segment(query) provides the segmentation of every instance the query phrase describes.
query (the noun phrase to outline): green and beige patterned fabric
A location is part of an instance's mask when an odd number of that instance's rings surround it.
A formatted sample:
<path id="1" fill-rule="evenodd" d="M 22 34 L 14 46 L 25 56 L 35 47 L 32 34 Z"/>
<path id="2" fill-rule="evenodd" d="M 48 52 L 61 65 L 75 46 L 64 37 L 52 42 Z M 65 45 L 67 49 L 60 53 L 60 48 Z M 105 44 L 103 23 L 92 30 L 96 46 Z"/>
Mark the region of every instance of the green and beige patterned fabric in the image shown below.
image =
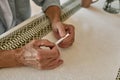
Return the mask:
<path id="1" fill-rule="evenodd" d="M 18 48 L 24 45 L 32 40 L 37 38 L 38 39 L 42 38 L 44 36 L 51 31 L 51 28 L 50 23 L 47 17 L 42 13 L 40 15 L 33 17 L 28 20 L 24 22 L 26 24 L 22 24 L 22 27 L 21 24 L 17 26 L 16 27 L 20 26 L 19 27 L 18 29 L 14 29 L 9 31 L 8 34 L 1 38 L 0 39 L 0 49 L 2 50 L 6 50 Z M 64 21 L 70 17 L 74 13 L 78 10 L 79 10 L 80 6 L 80 4 L 79 0 L 71 0 L 62 5 L 62 11 L 61 20 Z"/>
<path id="2" fill-rule="evenodd" d="M 116 80 L 120 80 L 120 67 L 118 73 Z"/>

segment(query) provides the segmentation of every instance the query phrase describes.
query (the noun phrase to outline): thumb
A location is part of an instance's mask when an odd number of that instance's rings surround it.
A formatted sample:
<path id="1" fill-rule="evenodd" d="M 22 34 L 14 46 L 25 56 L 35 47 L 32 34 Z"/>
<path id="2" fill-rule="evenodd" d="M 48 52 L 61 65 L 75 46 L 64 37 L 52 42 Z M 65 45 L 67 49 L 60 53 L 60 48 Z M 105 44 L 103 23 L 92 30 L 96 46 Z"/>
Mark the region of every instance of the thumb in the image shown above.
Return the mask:
<path id="1" fill-rule="evenodd" d="M 64 37 L 66 34 L 66 33 L 65 29 L 63 25 L 59 25 L 61 26 L 57 26 L 58 32 L 60 36 L 60 37 Z"/>

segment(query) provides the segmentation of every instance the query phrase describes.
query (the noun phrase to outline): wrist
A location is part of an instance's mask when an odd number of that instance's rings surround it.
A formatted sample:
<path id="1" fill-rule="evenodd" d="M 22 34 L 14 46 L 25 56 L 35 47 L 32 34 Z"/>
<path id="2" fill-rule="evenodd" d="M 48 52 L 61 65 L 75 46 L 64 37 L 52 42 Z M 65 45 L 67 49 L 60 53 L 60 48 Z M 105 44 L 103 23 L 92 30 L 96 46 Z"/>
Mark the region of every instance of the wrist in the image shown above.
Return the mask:
<path id="1" fill-rule="evenodd" d="M 52 25 L 52 27 L 54 27 L 58 25 L 61 25 L 63 23 L 60 21 L 56 21 L 51 23 Z"/>
<path id="2" fill-rule="evenodd" d="M 19 48 L 14 50 L 15 54 L 14 52 L 15 59 L 18 64 L 18 66 L 24 66 L 23 61 L 22 54 L 23 56 L 23 48 Z"/>
<path id="3" fill-rule="evenodd" d="M 22 66 L 17 60 L 16 56 L 17 52 L 15 51 L 18 49 L 13 49 L 15 50 L 1 50 L 0 53 L 0 67 L 2 68 L 11 67 L 15 67 Z"/>
<path id="4" fill-rule="evenodd" d="M 60 19 L 61 11 L 59 7 L 57 6 L 50 6 L 45 12 L 45 13 L 48 17 L 51 23 L 51 24 L 62 21 Z"/>
<path id="5" fill-rule="evenodd" d="M 55 24 L 60 22 L 62 21 L 58 18 L 56 18 L 52 20 L 51 23 L 51 24 Z"/>

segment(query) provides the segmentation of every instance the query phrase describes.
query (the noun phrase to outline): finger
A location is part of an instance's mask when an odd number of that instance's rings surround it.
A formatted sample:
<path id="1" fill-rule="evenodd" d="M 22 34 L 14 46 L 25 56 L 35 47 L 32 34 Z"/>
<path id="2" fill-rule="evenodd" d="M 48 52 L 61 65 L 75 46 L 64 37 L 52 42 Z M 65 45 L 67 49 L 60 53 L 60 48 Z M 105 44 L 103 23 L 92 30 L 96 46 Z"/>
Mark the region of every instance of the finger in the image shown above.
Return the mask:
<path id="1" fill-rule="evenodd" d="M 75 34 L 75 30 L 74 26 L 70 26 L 68 29 L 69 33 L 73 35 Z"/>
<path id="2" fill-rule="evenodd" d="M 58 31 L 54 31 L 53 29 L 53 33 L 56 39 L 60 39 L 61 38 Z"/>
<path id="3" fill-rule="evenodd" d="M 60 61 L 64 61 L 62 59 L 58 58 L 56 59 L 55 59 L 48 64 L 47 66 L 49 67 L 53 66 L 59 62 Z"/>
<path id="4" fill-rule="evenodd" d="M 51 48 L 55 46 L 56 45 L 48 40 L 44 39 L 41 40 L 35 40 L 34 43 L 34 47 L 40 48 L 41 46 L 50 47 Z"/>
<path id="5" fill-rule="evenodd" d="M 47 58 L 49 59 L 45 59 L 41 62 L 40 60 L 40 62 L 42 66 L 46 66 L 50 63 L 56 60 L 56 58 Z"/>
<path id="6" fill-rule="evenodd" d="M 62 48 L 66 48 L 72 45 L 74 41 L 74 37 L 73 39 L 70 35 L 69 37 L 64 40 L 64 41 L 57 45 Z"/>
<path id="7" fill-rule="evenodd" d="M 56 45 L 48 40 L 45 39 L 41 41 L 41 46 L 52 47 L 54 47 Z"/>
<path id="8" fill-rule="evenodd" d="M 52 26 L 54 26 L 53 29 L 56 29 L 54 31 L 58 32 L 60 36 L 60 37 L 64 37 L 66 35 L 65 26 L 63 23 L 59 22 L 57 22 L 57 23 Z"/>
<path id="9" fill-rule="evenodd" d="M 73 26 L 69 26 L 67 30 L 69 32 L 70 36 L 68 36 L 69 41 L 70 40 L 74 40 L 75 34 L 74 27 Z"/>
<path id="10" fill-rule="evenodd" d="M 74 32 L 75 29 L 74 26 L 70 25 L 66 25 L 65 27 L 67 32 L 70 34 L 74 34 L 75 30 Z"/>
<path id="11" fill-rule="evenodd" d="M 49 63 L 55 59 L 47 58 L 49 59 L 39 60 L 41 61 L 37 60 L 41 63 L 41 67 L 43 67 L 47 65 Z"/>
<path id="12" fill-rule="evenodd" d="M 70 42 L 70 40 L 74 39 L 74 35 L 75 35 L 74 27 L 72 25 L 67 25 L 65 26 L 66 27 L 66 32 L 68 32 L 70 35 L 65 40 L 63 40 L 63 42 L 67 42 L 67 43 Z M 67 41 L 69 41 L 67 42 Z"/>
<path id="13" fill-rule="evenodd" d="M 66 35 L 66 31 L 65 30 L 64 25 L 59 25 L 61 26 L 57 26 L 57 27 L 60 37 L 64 37 Z"/>
<path id="14" fill-rule="evenodd" d="M 66 30 L 70 35 L 59 44 L 59 47 L 66 48 L 70 46 L 71 46 L 74 41 L 75 34 L 74 27 L 71 25 L 66 25 Z"/>
<path id="15" fill-rule="evenodd" d="M 59 50 L 58 50 L 56 46 L 54 47 L 50 50 L 46 50 L 40 49 L 37 51 L 39 52 L 38 57 L 41 59 L 54 58 L 56 58 L 60 56 Z"/>
<path id="16" fill-rule="evenodd" d="M 47 69 L 49 70 L 52 69 L 56 68 L 62 64 L 63 62 L 63 60 L 59 60 L 59 61 L 54 63 L 54 64 L 50 66 L 49 65 Z"/>
<path id="17" fill-rule="evenodd" d="M 52 55 L 54 55 L 52 56 L 56 58 L 60 56 L 60 53 L 57 46 L 56 46 L 54 47 L 53 47 L 51 56 Z"/>
<path id="18" fill-rule="evenodd" d="M 50 65 L 42 67 L 43 70 L 48 70 L 53 69 L 59 66 L 63 63 L 63 60 L 57 60 L 55 61 L 54 61 L 52 65 Z"/>

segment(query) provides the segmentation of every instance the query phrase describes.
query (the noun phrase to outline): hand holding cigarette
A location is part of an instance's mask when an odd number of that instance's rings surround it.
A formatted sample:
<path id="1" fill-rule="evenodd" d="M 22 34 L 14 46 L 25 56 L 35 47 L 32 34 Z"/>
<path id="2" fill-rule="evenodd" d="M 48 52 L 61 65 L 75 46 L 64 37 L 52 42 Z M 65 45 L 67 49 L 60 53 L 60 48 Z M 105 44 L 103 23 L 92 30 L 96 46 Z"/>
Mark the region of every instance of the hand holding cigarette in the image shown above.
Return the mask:
<path id="1" fill-rule="evenodd" d="M 64 37 L 59 39 L 55 44 L 58 45 L 60 43 L 70 35 L 68 32 Z"/>

